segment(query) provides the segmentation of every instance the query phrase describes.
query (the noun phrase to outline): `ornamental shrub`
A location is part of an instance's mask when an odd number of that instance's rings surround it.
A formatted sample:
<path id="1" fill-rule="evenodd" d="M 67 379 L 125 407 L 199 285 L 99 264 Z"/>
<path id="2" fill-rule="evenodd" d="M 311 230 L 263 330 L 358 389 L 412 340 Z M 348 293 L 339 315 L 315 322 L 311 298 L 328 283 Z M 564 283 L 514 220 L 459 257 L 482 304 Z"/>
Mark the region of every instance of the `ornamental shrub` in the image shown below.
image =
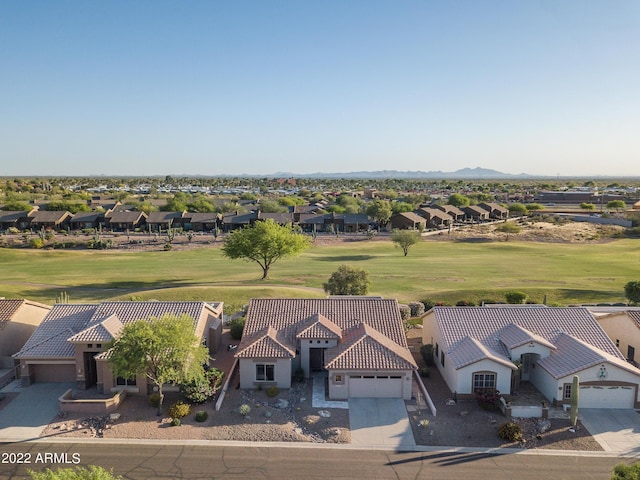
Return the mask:
<path id="1" fill-rule="evenodd" d="M 189 415 L 190 411 L 190 405 L 181 401 L 178 401 L 170 406 L 168 413 L 169 417 L 176 419 L 180 419 L 185 417 Z"/>
<path id="2" fill-rule="evenodd" d="M 247 404 L 242 404 L 238 409 L 238 411 L 241 415 L 245 417 L 249 415 L 251 411 L 251 407 Z"/>
<path id="3" fill-rule="evenodd" d="M 273 398 L 279 395 L 279 389 L 276 385 L 270 387 L 266 389 L 266 394 L 269 398 Z"/>
<path id="4" fill-rule="evenodd" d="M 195 420 L 198 422 L 205 422 L 208 418 L 208 412 L 203 410 L 196 412 L 195 416 Z"/>
<path id="5" fill-rule="evenodd" d="M 420 352 L 426 366 L 432 366 L 434 365 L 433 346 L 432 344 L 427 344 L 420 347 Z"/>
<path id="6" fill-rule="evenodd" d="M 241 318 L 236 318 L 229 321 L 228 325 L 230 329 L 230 333 L 231 337 L 235 340 L 241 340 L 245 322 L 245 317 L 239 317 Z"/>
<path id="7" fill-rule="evenodd" d="M 474 394 L 479 405 L 484 409 L 489 411 L 493 411 L 498 409 L 501 395 L 499 391 L 493 388 L 477 389 Z"/>
<path id="8" fill-rule="evenodd" d="M 500 438 L 510 442 L 520 442 L 523 438 L 522 430 L 520 426 L 512 422 L 506 422 L 499 427 L 497 434 Z"/>
<path id="9" fill-rule="evenodd" d="M 419 302 L 410 302 L 408 305 L 410 309 L 410 314 L 412 318 L 415 317 L 421 316 L 425 311 L 425 307 L 423 303 Z"/>
<path id="10" fill-rule="evenodd" d="M 400 305 L 399 307 L 401 318 L 403 321 L 411 318 L 411 310 L 409 306 L 407 305 Z"/>
<path id="11" fill-rule="evenodd" d="M 224 372 L 216 368 L 212 368 L 205 371 L 203 375 L 195 378 L 186 384 L 181 385 L 180 390 L 187 400 L 193 403 L 203 403 L 215 395 L 221 387 L 224 375 Z"/>
<path id="12" fill-rule="evenodd" d="M 173 418 L 171 422 L 171 425 L 174 426 L 179 426 L 181 425 L 181 421 L 180 418 Z"/>
<path id="13" fill-rule="evenodd" d="M 149 404 L 154 408 L 158 408 L 160 401 L 160 395 L 157 393 L 153 393 L 153 394 L 149 396 Z"/>

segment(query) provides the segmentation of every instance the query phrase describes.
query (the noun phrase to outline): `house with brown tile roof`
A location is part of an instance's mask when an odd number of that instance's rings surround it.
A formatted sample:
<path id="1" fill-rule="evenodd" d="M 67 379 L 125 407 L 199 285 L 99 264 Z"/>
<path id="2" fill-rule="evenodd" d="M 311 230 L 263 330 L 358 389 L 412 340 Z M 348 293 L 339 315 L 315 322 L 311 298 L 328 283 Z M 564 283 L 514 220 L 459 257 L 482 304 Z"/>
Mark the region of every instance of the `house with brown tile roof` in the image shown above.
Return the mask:
<path id="1" fill-rule="evenodd" d="M 508 218 L 509 214 L 509 210 L 501 205 L 494 202 L 485 202 L 477 204 L 479 207 L 484 209 L 488 211 L 490 218 L 499 219 L 504 219 Z"/>
<path id="2" fill-rule="evenodd" d="M 105 302 L 98 304 L 56 304 L 20 350 L 13 357 L 19 361 L 20 376 L 30 383 L 39 382 L 76 382 L 78 389 L 96 387 L 99 392 L 109 392 L 126 388 L 129 393 L 147 395 L 150 387 L 144 374 L 135 379 L 114 378 L 109 367 L 107 344 L 119 334 L 124 326 L 138 320 L 153 320 L 166 314 L 185 315 L 192 317 L 194 333 L 208 345 L 211 355 L 220 349 L 223 303 L 190 302 Z"/>
<path id="3" fill-rule="evenodd" d="M 447 227 L 453 224 L 454 220 L 452 216 L 445 212 L 439 209 L 427 207 L 421 207 L 415 211 L 416 214 L 424 218 L 425 218 L 427 227 L 430 228 L 440 228 Z"/>
<path id="4" fill-rule="evenodd" d="M 115 231 L 135 230 L 137 228 L 145 227 L 147 216 L 146 212 L 123 210 L 115 210 L 106 215 L 106 227 Z"/>
<path id="5" fill-rule="evenodd" d="M 437 204 L 433 207 L 450 215 L 455 221 L 463 221 L 466 215 L 464 211 L 459 208 L 452 205 L 445 204 L 443 205 L 437 205 Z"/>
<path id="6" fill-rule="evenodd" d="M 32 218 L 28 215 L 32 212 L 28 211 L 0 211 L 0 230 L 5 230 L 9 228 L 16 228 L 20 230 L 24 230 L 30 228 Z"/>
<path id="7" fill-rule="evenodd" d="M 542 305 L 530 306 L 503 305 L 495 307 L 433 307 L 423 318 L 423 343 L 434 345 L 434 360 L 450 389 L 458 395 L 471 395 L 478 389 L 495 388 L 507 397 L 517 393 L 519 382 L 531 382 L 551 403 L 560 404 L 569 402 L 573 375 L 578 375 L 580 380 L 580 408 L 639 408 L 640 370 L 626 361 L 590 312 L 584 307 L 553 308 Z"/>
<path id="8" fill-rule="evenodd" d="M 155 212 L 150 212 L 147 217 L 146 222 L 148 228 L 150 232 L 160 232 L 168 230 L 170 228 L 183 228 L 183 222 L 186 212 L 171 212 L 157 211 Z"/>
<path id="9" fill-rule="evenodd" d="M 12 356 L 24 345 L 35 330 L 42 322 L 51 309 L 49 306 L 23 299 L 8 299 L 0 298 L 0 368 L 13 368 L 14 362 Z"/>
<path id="10" fill-rule="evenodd" d="M 271 385 L 289 389 L 292 375 L 301 368 L 307 378 L 315 374 L 327 374 L 329 381 L 329 398 L 344 399 L 355 397 L 376 397 L 411 398 L 412 372 L 418 368 L 408 348 L 397 301 L 370 297 L 332 297 L 325 299 L 252 299 L 248 308 L 243 336 L 236 353 L 240 366 L 240 384 L 242 388 L 256 388 Z"/>
<path id="11" fill-rule="evenodd" d="M 73 215 L 67 211 L 34 210 L 28 214 L 31 219 L 31 228 L 38 229 L 44 228 L 49 229 L 54 229 L 58 230 L 63 228 L 68 225 Z"/>
<path id="12" fill-rule="evenodd" d="M 413 212 L 403 212 L 395 214 L 390 217 L 390 223 L 392 229 L 413 229 L 411 230 L 424 229 L 426 226 L 426 219 L 423 217 Z"/>

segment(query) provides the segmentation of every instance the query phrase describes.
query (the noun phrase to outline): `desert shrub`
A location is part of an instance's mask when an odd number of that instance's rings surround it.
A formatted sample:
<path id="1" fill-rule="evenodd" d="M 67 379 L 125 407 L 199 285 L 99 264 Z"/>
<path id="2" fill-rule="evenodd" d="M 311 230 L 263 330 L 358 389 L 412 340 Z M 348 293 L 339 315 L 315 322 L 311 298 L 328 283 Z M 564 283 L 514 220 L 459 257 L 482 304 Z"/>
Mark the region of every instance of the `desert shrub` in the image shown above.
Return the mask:
<path id="1" fill-rule="evenodd" d="M 409 306 L 407 305 L 400 305 L 399 308 L 402 321 L 403 320 L 407 320 L 412 317 L 411 316 L 411 311 Z"/>
<path id="2" fill-rule="evenodd" d="M 180 426 L 181 424 L 181 419 L 179 418 L 172 418 L 171 425 L 174 426 Z"/>
<path id="3" fill-rule="evenodd" d="M 522 430 L 520 426 L 512 422 L 506 422 L 500 426 L 497 432 L 498 436 L 503 439 L 510 442 L 517 442 L 521 441 L 523 437 Z"/>
<path id="4" fill-rule="evenodd" d="M 149 396 L 149 405 L 155 408 L 159 408 L 158 407 L 160 403 L 160 395 L 157 393 L 153 393 L 153 394 Z"/>
<path id="5" fill-rule="evenodd" d="M 474 394 L 479 405 L 484 409 L 490 411 L 497 410 L 501 396 L 499 391 L 490 387 L 485 389 L 478 389 Z"/>
<path id="6" fill-rule="evenodd" d="M 295 370 L 294 375 L 294 380 L 299 383 L 303 382 L 305 378 L 305 372 L 303 368 L 299 368 Z"/>
<path id="7" fill-rule="evenodd" d="M 425 378 L 431 377 L 430 376 L 431 369 L 428 367 L 422 367 L 420 370 L 420 375 Z"/>
<path id="8" fill-rule="evenodd" d="M 463 300 L 459 300 L 456 302 L 456 306 L 475 306 L 475 302 L 464 299 L 461 299 Z"/>
<path id="9" fill-rule="evenodd" d="M 433 346 L 432 344 L 427 344 L 420 347 L 420 352 L 426 366 L 432 366 L 434 365 L 434 361 L 433 352 L 434 354 Z"/>
<path id="10" fill-rule="evenodd" d="M 279 395 L 279 389 L 278 387 L 274 385 L 275 386 L 271 386 L 266 390 L 266 394 L 269 398 L 273 398 Z"/>
<path id="11" fill-rule="evenodd" d="M 203 375 L 195 378 L 189 382 L 181 385 L 180 388 L 181 393 L 191 402 L 196 403 L 203 403 L 216 394 L 221 387 L 224 376 L 224 372 L 216 368 L 212 368 L 205 371 Z"/>
<path id="12" fill-rule="evenodd" d="M 164 250 L 167 251 L 173 250 L 171 249 L 173 248 L 172 245 L 170 243 L 166 243 L 164 246 Z"/>
<path id="13" fill-rule="evenodd" d="M 622 463 L 615 466 L 612 472 L 611 480 L 636 480 L 640 479 L 640 463 L 636 463 L 629 465 Z"/>
<path id="14" fill-rule="evenodd" d="M 247 416 L 249 415 L 251 411 L 251 407 L 247 404 L 242 404 L 238 409 L 238 411 L 241 415 L 246 417 Z"/>
<path id="15" fill-rule="evenodd" d="M 408 305 L 410 309 L 410 313 L 411 317 L 417 317 L 423 314 L 424 314 L 425 310 L 424 304 L 420 302 L 410 302 Z"/>
<path id="16" fill-rule="evenodd" d="M 421 300 L 421 302 L 424 306 L 426 312 L 427 311 L 434 307 L 436 304 L 436 302 L 434 300 L 428 298 Z"/>
<path id="17" fill-rule="evenodd" d="M 44 247 L 44 241 L 40 238 L 31 238 L 29 242 L 29 246 L 32 248 L 41 249 Z"/>
<path id="18" fill-rule="evenodd" d="M 236 318 L 229 321 L 228 325 L 230 329 L 230 333 L 231 337 L 235 340 L 241 340 L 245 322 L 245 317 L 239 317 L 241 318 Z"/>
<path id="19" fill-rule="evenodd" d="M 510 291 L 505 293 L 505 296 L 507 303 L 512 304 L 523 304 L 527 298 L 527 294 L 523 292 L 519 291 Z"/>
<path id="20" fill-rule="evenodd" d="M 195 416 L 195 420 L 198 422 L 205 422 L 208 418 L 208 412 L 203 410 L 196 412 Z"/>
<path id="21" fill-rule="evenodd" d="M 9 234 L 16 234 L 20 233 L 20 230 L 18 228 L 14 227 L 9 227 L 6 232 Z"/>
<path id="22" fill-rule="evenodd" d="M 178 419 L 183 418 L 189 415 L 190 411 L 190 405 L 182 401 L 178 401 L 170 406 L 168 413 L 169 417 L 174 419 Z"/>

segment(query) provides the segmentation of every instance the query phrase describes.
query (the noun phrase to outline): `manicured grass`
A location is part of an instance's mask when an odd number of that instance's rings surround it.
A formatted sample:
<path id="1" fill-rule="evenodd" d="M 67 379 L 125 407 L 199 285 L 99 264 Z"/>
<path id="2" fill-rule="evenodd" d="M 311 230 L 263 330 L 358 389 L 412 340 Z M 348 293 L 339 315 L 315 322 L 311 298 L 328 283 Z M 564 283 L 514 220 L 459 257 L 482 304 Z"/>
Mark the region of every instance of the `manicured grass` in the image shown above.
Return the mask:
<path id="1" fill-rule="evenodd" d="M 311 248 L 300 257 L 282 260 L 274 265 L 267 280 L 259 281 L 261 270 L 256 264 L 225 259 L 217 247 L 186 251 L 149 252 L 95 251 L 49 251 L 0 249 L 0 262 L 3 274 L 0 280 L 0 296 L 26 298 L 51 304 L 59 292 L 66 290 L 72 302 L 93 301 L 140 296 L 144 298 L 221 300 L 230 305 L 241 305 L 249 298 L 263 296 L 323 296 L 322 283 L 343 263 L 368 270 L 372 284 L 371 293 L 404 302 L 428 298 L 450 304 L 463 299 L 475 302 L 483 300 L 504 301 L 504 292 L 516 289 L 526 292 L 532 301 L 541 302 L 546 294 L 549 304 L 624 302 L 623 286 L 627 281 L 640 279 L 640 252 L 638 240 L 618 240 L 603 244 L 563 244 L 503 241 L 481 243 L 426 240 L 413 247 L 407 257 L 389 241 L 368 241 L 364 240 Z"/>

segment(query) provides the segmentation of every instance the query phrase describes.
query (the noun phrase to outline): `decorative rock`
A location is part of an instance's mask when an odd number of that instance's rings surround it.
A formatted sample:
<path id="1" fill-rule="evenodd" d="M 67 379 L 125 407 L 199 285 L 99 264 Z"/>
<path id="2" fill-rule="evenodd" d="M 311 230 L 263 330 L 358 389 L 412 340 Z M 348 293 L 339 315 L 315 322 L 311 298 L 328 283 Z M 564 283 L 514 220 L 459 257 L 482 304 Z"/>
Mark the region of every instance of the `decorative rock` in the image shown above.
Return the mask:
<path id="1" fill-rule="evenodd" d="M 119 419 L 121 415 L 120 413 L 111 413 L 109 418 L 111 422 L 112 421 L 115 421 Z"/>
<path id="2" fill-rule="evenodd" d="M 465 416 L 469 415 L 469 412 L 465 410 L 460 412 L 460 416 L 466 417 Z"/>
<path id="3" fill-rule="evenodd" d="M 264 415 L 266 418 L 271 418 L 272 414 L 270 411 L 266 411 L 265 410 Z"/>
<path id="4" fill-rule="evenodd" d="M 295 427 L 294 432 L 297 434 L 301 435 L 303 434 L 303 430 L 300 428 L 296 428 Z"/>
<path id="5" fill-rule="evenodd" d="M 320 410 L 319 412 L 318 410 L 318 415 L 324 418 L 329 418 L 331 417 L 331 413 L 329 411 L 325 410 Z"/>
<path id="6" fill-rule="evenodd" d="M 489 422 L 491 425 L 495 425 L 497 422 L 497 420 L 493 418 L 492 417 L 489 421 Z"/>
<path id="7" fill-rule="evenodd" d="M 304 403 L 306 400 L 306 398 L 305 397 L 301 397 L 299 401 L 300 403 Z"/>
<path id="8" fill-rule="evenodd" d="M 538 429 L 540 433 L 544 433 L 550 430 L 551 428 L 551 423 L 549 420 L 545 419 L 546 420 L 541 421 L 538 427 Z"/>
<path id="9" fill-rule="evenodd" d="M 450 399 L 446 401 L 446 405 L 449 406 L 451 406 L 456 405 L 456 401 L 452 399 Z"/>
<path id="10" fill-rule="evenodd" d="M 284 399 L 280 399 L 276 402 L 275 407 L 276 408 L 281 409 L 285 409 L 289 407 L 289 403 L 288 400 Z"/>

